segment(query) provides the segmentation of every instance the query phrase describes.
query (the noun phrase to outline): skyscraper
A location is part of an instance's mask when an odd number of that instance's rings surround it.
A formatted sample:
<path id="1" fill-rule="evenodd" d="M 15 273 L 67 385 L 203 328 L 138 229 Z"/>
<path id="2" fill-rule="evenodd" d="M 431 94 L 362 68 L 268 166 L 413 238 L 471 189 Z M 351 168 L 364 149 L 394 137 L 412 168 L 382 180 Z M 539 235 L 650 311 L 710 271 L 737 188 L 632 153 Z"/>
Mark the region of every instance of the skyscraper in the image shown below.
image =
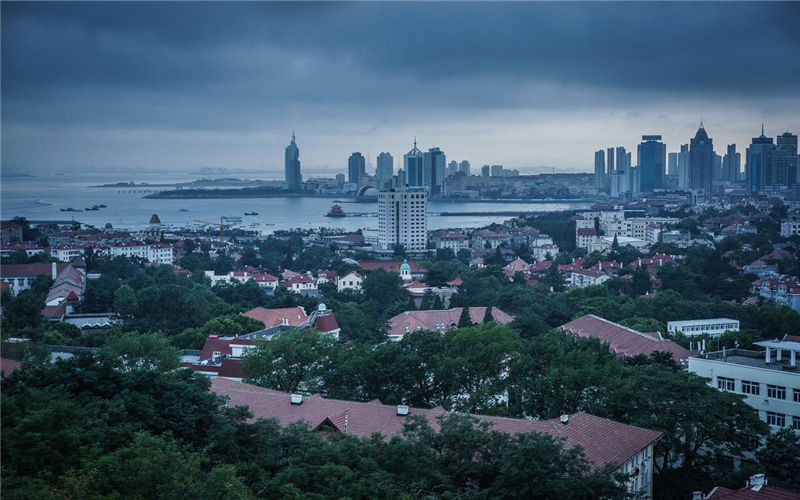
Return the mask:
<path id="1" fill-rule="evenodd" d="M 667 175 L 672 176 L 677 176 L 678 168 L 678 152 L 669 152 L 668 155 L 668 162 Z"/>
<path id="2" fill-rule="evenodd" d="M 600 191 L 604 190 L 606 185 L 606 178 L 605 157 L 604 152 L 602 149 L 595 152 L 594 159 L 595 187 Z"/>
<path id="3" fill-rule="evenodd" d="M 426 151 L 423 156 L 423 185 L 428 186 L 432 194 L 437 194 L 441 192 L 441 188 L 444 183 L 446 168 L 446 155 L 437 146 Z"/>
<path id="4" fill-rule="evenodd" d="M 459 163 L 454 160 L 453 160 L 448 163 L 446 172 L 446 176 L 452 176 L 456 174 L 458 170 L 458 164 Z"/>
<path id="5" fill-rule="evenodd" d="M 360 185 L 362 176 L 366 175 L 366 161 L 364 156 L 359 152 L 353 152 L 348 160 L 348 182 Z"/>
<path id="6" fill-rule="evenodd" d="M 615 153 L 616 165 L 614 170 L 620 172 L 626 172 L 630 166 L 630 163 L 626 160 L 628 160 L 628 156 L 625 147 L 615 147 Z"/>
<path id="7" fill-rule="evenodd" d="M 723 158 L 723 167 L 722 165 L 723 172 L 722 176 L 724 182 L 738 182 L 740 178 L 741 162 L 741 157 L 740 153 L 736 152 L 736 144 L 731 144 L 727 146 L 727 151 Z"/>
<path id="8" fill-rule="evenodd" d="M 678 189 L 689 189 L 689 144 L 683 144 L 679 153 L 678 154 Z"/>
<path id="9" fill-rule="evenodd" d="M 376 177 L 380 187 L 383 187 L 390 182 L 393 175 L 393 158 L 391 154 L 387 152 L 381 152 L 377 157 L 377 162 Z"/>
<path id="10" fill-rule="evenodd" d="M 797 154 L 798 136 L 787 131 L 777 137 L 775 154 L 776 172 L 782 180 L 781 184 L 785 184 L 788 188 L 797 185 L 798 181 L 797 175 L 798 171 L 798 158 Z"/>
<path id="11" fill-rule="evenodd" d="M 481 176 L 484 177 L 489 177 L 490 175 L 490 165 L 483 165 L 481 169 Z"/>
<path id="12" fill-rule="evenodd" d="M 295 140 L 295 135 L 293 131 L 291 142 L 285 149 L 285 176 L 286 190 L 294 192 L 300 191 L 302 184 L 302 180 L 301 167 L 299 159 L 299 149 Z"/>
<path id="13" fill-rule="evenodd" d="M 466 160 L 462 160 L 459 165 L 459 172 L 461 172 L 466 176 L 470 176 L 470 162 Z"/>
<path id="14" fill-rule="evenodd" d="M 640 183 L 639 190 L 642 192 L 650 192 L 663 187 L 663 182 L 666 160 L 666 145 L 661 140 L 661 135 L 643 135 L 642 140 L 637 149 L 637 156 L 639 177 Z"/>
<path id="15" fill-rule="evenodd" d="M 423 161 L 424 155 L 417 147 L 417 143 L 415 138 L 413 149 L 404 155 L 404 169 L 407 180 L 407 184 L 410 186 L 423 186 Z"/>
<path id="16" fill-rule="evenodd" d="M 695 137 L 690 140 L 689 157 L 689 189 L 703 189 L 707 200 L 712 195 L 714 158 L 713 141 L 707 134 L 701 121 L 700 126 L 697 131 Z"/>
<path id="17" fill-rule="evenodd" d="M 378 204 L 379 246 L 385 250 L 390 250 L 400 245 L 407 250 L 424 250 L 427 246 L 427 193 L 424 187 L 390 189 L 379 192 Z"/>
<path id="18" fill-rule="evenodd" d="M 763 124 L 761 136 L 753 138 L 750 146 L 746 151 L 745 172 L 747 187 L 749 191 L 754 192 L 773 189 L 776 181 L 773 169 L 773 157 L 776 148 L 772 138 L 765 136 Z"/>
<path id="19" fill-rule="evenodd" d="M 607 176 L 610 176 L 615 171 L 615 167 L 614 148 L 607 148 L 606 164 L 607 172 Z"/>

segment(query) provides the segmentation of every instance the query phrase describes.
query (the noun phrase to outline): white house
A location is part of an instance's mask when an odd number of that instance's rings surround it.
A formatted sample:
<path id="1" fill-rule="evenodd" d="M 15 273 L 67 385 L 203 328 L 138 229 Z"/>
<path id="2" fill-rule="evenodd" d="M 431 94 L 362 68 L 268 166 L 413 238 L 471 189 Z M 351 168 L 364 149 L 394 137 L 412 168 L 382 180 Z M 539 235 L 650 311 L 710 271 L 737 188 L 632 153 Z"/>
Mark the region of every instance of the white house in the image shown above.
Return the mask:
<path id="1" fill-rule="evenodd" d="M 696 336 L 706 334 L 715 337 L 719 337 L 726 331 L 739 331 L 740 325 L 738 320 L 726 318 L 713 318 L 711 319 L 675 321 L 671 321 L 667 323 L 667 331 L 670 333 L 682 332 L 685 336 Z"/>
<path id="2" fill-rule="evenodd" d="M 136 257 L 145 259 L 153 263 L 171 265 L 173 264 L 173 250 L 171 245 L 164 243 L 159 243 L 149 244 L 139 241 L 132 240 L 124 243 L 118 243 L 109 247 L 109 255 L 112 257 L 122 256 L 127 257 Z"/>
<path id="3" fill-rule="evenodd" d="M 355 271 L 351 271 L 351 272 L 342 277 L 338 279 L 337 286 L 338 291 L 341 292 L 345 290 L 352 290 L 358 292 L 362 291 L 362 284 L 365 277 Z"/>
<path id="4" fill-rule="evenodd" d="M 800 357 L 800 342 L 783 340 L 756 342 L 756 345 L 766 348 L 764 352 L 734 349 L 708 353 L 700 357 L 689 357 L 688 362 L 688 371 L 709 379 L 709 384 L 719 389 L 744 395 L 746 403 L 753 407 L 760 419 L 766 422 L 774 428 L 789 427 L 800 432 L 800 371 L 798 371 L 798 357 Z"/>

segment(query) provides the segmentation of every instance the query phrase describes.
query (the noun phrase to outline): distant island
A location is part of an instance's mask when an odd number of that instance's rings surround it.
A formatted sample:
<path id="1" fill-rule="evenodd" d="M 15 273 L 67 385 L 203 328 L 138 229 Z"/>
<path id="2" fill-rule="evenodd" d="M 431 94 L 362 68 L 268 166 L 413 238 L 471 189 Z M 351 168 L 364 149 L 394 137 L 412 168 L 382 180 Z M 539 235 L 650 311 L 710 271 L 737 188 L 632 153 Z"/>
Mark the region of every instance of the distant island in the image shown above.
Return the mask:
<path id="1" fill-rule="evenodd" d="M 90 187 L 113 188 L 133 188 L 137 187 L 141 188 L 164 187 L 187 188 L 209 186 L 267 186 L 281 183 L 278 181 L 272 181 L 234 178 L 225 178 L 213 179 L 201 178 L 190 182 L 170 183 L 154 183 L 142 182 L 138 183 L 133 181 L 102 184 Z"/>
<path id="2" fill-rule="evenodd" d="M 265 186 L 260 186 L 256 187 L 235 188 L 227 189 L 179 189 L 168 191 L 163 191 L 147 195 L 145 198 L 152 199 L 182 199 L 235 198 L 266 197 L 291 196 L 292 194 L 279 187 Z"/>

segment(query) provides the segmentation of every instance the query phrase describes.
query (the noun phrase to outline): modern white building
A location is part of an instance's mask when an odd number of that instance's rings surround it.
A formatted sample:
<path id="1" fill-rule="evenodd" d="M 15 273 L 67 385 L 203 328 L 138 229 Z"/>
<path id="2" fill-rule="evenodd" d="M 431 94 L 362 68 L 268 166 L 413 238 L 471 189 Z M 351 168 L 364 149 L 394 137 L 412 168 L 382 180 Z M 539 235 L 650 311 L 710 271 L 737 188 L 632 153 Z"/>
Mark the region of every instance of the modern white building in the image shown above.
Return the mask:
<path id="1" fill-rule="evenodd" d="M 786 221 L 781 223 L 781 236 L 786 238 L 797 235 L 800 235 L 800 219 L 794 220 Z"/>
<path id="2" fill-rule="evenodd" d="M 160 264 L 173 265 L 173 249 L 171 245 L 164 243 L 157 243 L 149 244 L 137 241 L 130 241 L 123 243 L 118 243 L 109 247 L 108 254 L 112 257 L 122 256 L 127 257 L 136 257 L 145 259 L 155 264 Z"/>
<path id="3" fill-rule="evenodd" d="M 390 250 L 400 245 L 407 250 L 425 250 L 427 246 L 427 194 L 425 188 L 413 187 L 390 189 L 380 192 L 378 200 L 379 238 L 379 246 L 385 250 Z"/>
<path id="4" fill-rule="evenodd" d="M 362 291 L 362 284 L 365 277 L 355 271 L 351 271 L 351 272 L 342 277 L 338 279 L 337 284 L 337 289 L 340 293 L 345 290 L 352 290 L 358 292 Z"/>
<path id="5" fill-rule="evenodd" d="M 702 335 L 708 335 L 714 337 L 719 337 L 726 331 L 739 331 L 740 325 L 738 320 L 726 318 L 713 318 L 711 319 L 675 321 L 671 321 L 667 323 L 667 331 L 672 334 L 681 332 L 687 337 Z"/>
<path id="6" fill-rule="evenodd" d="M 709 379 L 709 384 L 719 389 L 744 395 L 746 403 L 752 406 L 761 420 L 765 421 L 774 428 L 788 427 L 800 432 L 800 371 L 798 365 L 800 354 L 800 342 L 781 340 L 756 342 L 756 345 L 766 348 L 764 352 L 733 349 L 708 353 L 700 357 L 689 357 L 688 362 L 688 371 Z"/>

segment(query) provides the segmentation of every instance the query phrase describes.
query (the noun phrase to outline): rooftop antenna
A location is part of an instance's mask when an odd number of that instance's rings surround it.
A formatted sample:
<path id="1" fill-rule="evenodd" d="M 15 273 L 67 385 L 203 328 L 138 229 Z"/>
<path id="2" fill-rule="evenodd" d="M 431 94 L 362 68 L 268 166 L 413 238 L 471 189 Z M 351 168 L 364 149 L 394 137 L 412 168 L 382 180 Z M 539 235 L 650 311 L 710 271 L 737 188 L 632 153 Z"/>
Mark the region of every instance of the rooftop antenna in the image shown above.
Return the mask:
<path id="1" fill-rule="evenodd" d="M 764 136 L 764 123 L 762 120 L 762 128 L 761 135 Z"/>

